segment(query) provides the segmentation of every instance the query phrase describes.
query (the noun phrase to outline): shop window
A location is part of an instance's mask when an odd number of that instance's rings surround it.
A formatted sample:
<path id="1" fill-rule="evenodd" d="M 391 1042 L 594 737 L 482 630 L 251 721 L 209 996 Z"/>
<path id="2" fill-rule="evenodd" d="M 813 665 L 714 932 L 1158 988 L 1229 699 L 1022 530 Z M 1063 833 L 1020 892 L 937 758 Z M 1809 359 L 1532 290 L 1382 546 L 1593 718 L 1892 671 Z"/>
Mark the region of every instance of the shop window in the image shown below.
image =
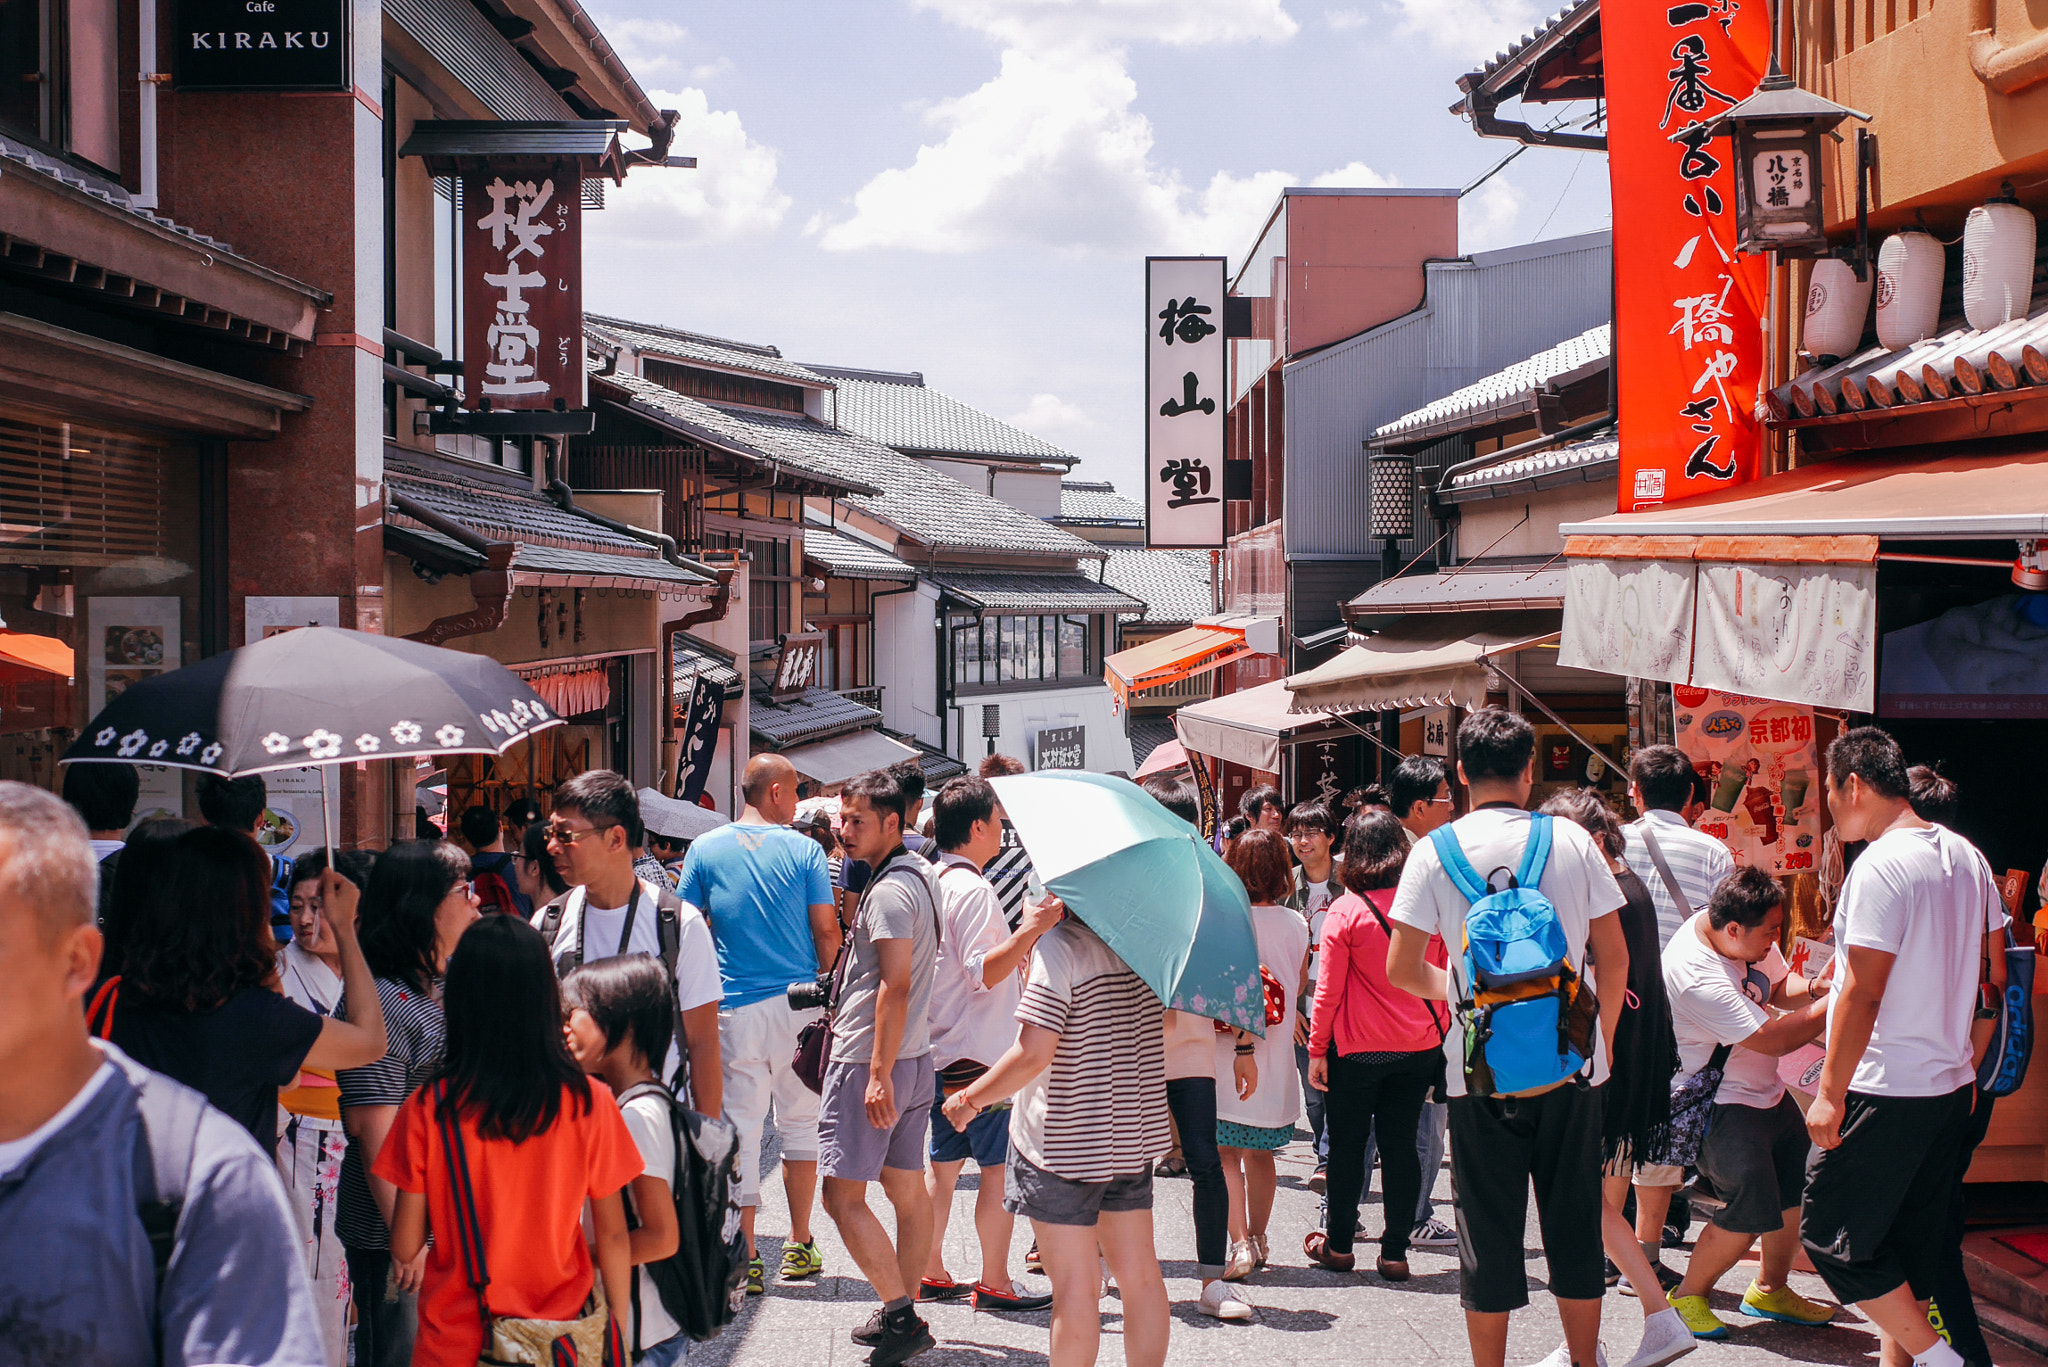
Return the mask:
<path id="1" fill-rule="evenodd" d="M 111 173 L 119 175 L 119 0 L 9 0 L 0 9 L 0 83 L 0 129 Z"/>
<path id="2" fill-rule="evenodd" d="M 794 589 L 791 542 L 786 539 L 749 539 L 743 544 L 751 557 L 748 579 L 750 599 L 750 640 L 759 643 L 773 642 L 791 630 L 791 608 Z"/>

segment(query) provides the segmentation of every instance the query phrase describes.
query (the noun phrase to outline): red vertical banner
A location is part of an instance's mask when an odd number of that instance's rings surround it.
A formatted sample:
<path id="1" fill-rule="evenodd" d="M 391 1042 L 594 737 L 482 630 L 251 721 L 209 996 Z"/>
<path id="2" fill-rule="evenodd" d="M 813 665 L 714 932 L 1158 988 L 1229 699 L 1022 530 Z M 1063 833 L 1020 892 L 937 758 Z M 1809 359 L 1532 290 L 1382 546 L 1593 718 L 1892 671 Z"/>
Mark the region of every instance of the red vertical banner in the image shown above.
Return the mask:
<path id="1" fill-rule="evenodd" d="M 464 326 L 465 403 L 471 408 L 520 409 L 581 408 L 585 406 L 581 287 L 581 176 L 575 162 L 466 175 L 463 182 Z"/>
<path id="2" fill-rule="evenodd" d="M 1729 140 L 1704 138 L 1706 123 L 1752 93 L 1768 63 L 1771 6 L 1764 0 L 1647 1 L 1603 6 L 1602 26 L 1616 280 L 1615 319 L 1621 464 L 1619 510 L 1626 513 L 1752 480 L 1758 473 L 1761 435 L 1757 404 L 1763 369 L 1768 258 L 1736 255 L 1734 160 Z"/>

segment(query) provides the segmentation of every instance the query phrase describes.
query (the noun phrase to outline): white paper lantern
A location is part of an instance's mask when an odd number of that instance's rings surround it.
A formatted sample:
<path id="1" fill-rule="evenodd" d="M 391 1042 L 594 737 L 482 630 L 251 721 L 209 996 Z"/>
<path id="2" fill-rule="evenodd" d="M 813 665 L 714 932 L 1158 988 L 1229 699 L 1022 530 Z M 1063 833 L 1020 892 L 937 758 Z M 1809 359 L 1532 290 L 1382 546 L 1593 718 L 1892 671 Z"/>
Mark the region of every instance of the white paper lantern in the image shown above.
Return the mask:
<path id="1" fill-rule="evenodd" d="M 2031 212 L 2009 201 L 1993 201 L 1970 211 L 1966 222 L 1963 245 L 1963 292 L 1965 317 L 1973 328 L 1984 331 L 2025 315 L 2030 311 L 2035 258 L 2036 222 Z"/>
<path id="2" fill-rule="evenodd" d="M 1819 365 L 1827 366 L 1855 352 L 1863 335 L 1874 283 L 1869 273 L 1859 281 L 1851 264 L 1833 257 L 1816 260 L 1810 279 L 1802 336 L 1803 347 Z"/>
<path id="3" fill-rule="evenodd" d="M 1885 241 L 1879 252 L 1876 291 L 1876 326 L 1880 342 L 1888 349 L 1900 349 L 1933 335 L 1937 326 L 1945 258 L 1941 243 L 1928 232 L 1910 231 L 1893 235 Z"/>

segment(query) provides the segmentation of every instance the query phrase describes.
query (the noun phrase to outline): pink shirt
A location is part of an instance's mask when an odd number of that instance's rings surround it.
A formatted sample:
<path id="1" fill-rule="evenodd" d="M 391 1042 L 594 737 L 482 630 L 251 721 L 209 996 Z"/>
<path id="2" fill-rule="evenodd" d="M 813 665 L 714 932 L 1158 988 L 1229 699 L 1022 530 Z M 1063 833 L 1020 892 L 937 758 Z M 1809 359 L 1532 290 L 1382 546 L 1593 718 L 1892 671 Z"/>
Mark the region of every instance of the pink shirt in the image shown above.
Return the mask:
<path id="1" fill-rule="evenodd" d="M 1311 1059 L 1328 1055 L 1334 1034 L 1337 1054 L 1423 1051 L 1442 1047 L 1439 1029 L 1448 1008 L 1443 1004 L 1430 1004 L 1392 985 L 1387 978 L 1389 935 L 1364 895 L 1348 892 L 1331 905 L 1320 942 L 1321 971 L 1316 984 L 1309 1047 Z M 1432 935 L 1425 958 L 1441 967 L 1447 958 L 1441 939 Z M 1383 916 L 1396 891 L 1391 888 L 1370 893 Z"/>

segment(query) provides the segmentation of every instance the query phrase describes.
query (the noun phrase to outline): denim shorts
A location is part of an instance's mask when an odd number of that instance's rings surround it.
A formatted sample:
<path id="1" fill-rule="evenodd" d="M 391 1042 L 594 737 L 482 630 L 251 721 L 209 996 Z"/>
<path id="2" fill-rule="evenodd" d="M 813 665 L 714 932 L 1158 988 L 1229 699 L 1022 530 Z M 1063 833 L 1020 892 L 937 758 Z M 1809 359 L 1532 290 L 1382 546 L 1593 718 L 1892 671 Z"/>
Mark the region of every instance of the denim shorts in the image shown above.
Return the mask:
<path id="1" fill-rule="evenodd" d="M 1012 1111 L 1008 1105 L 986 1109 L 972 1120 L 964 1131 L 957 1131 L 942 1112 L 946 1098 L 941 1090 L 932 1103 L 929 1156 L 934 1163 L 963 1162 L 971 1156 L 979 1168 L 991 1172 L 1003 1167 L 1009 1155 L 1008 1133 Z"/>
<path id="2" fill-rule="evenodd" d="M 1013 1150 L 1006 1165 L 1004 1207 L 1008 1212 L 1047 1224 L 1082 1227 L 1095 1227 L 1100 1214 L 1148 1210 L 1153 1207 L 1151 1165 L 1141 1172 L 1093 1182 L 1069 1180 L 1038 1167 Z"/>

